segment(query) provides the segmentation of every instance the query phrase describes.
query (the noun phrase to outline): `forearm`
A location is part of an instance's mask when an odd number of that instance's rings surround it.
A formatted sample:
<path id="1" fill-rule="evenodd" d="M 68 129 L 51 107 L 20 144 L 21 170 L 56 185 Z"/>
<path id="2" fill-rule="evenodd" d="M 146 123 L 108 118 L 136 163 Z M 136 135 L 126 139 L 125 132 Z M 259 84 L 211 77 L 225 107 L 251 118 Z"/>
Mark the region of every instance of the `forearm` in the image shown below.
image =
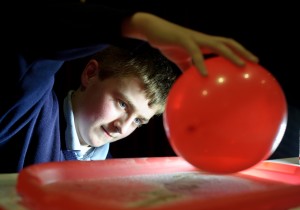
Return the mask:
<path id="1" fill-rule="evenodd" d="M 153 14 L 148 13 L 144 12 L 137 12 L 125 19 L 124 20 L 122 26 L 122 35 L 125 37 L 139 39 L 145 41 L 153 41 L 156 39 L 162 39 L 166 33 L 169 35 L 170 32 L 180 29 L 181 30 L 184 28 L 174 23 L 172 23 Z M 170 37 L 167 38 L 170 39 Z"/>

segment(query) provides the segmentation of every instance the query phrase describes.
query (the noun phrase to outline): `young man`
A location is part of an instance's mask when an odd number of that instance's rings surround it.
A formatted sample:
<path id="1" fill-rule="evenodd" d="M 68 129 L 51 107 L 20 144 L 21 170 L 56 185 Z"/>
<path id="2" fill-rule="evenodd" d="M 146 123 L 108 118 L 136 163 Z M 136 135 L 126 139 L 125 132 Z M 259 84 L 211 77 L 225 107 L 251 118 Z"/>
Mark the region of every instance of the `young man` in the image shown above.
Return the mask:
<path id="1" fill-rule="evenodd" d="M 178 71 L 172 67 L 170 62 L 156 50 L 145 45 L 131 51 L 127 49 L 111 46 L 98 53 L 89 60 L 82 73 L 80 87 L 74 91 L 70 91 L 64 101 L 64 109 L 66 124 L 65 141 L 66 147 L 63 151 L 65 155 L 68 159 L 87 160 L 101 160 L 106 159 L 109 147 L 109 143 L 119 140 L 129 135 L 137 128 L 147 123 L 154 115 L 158 115 L 163 113 L 168 93 L 173 83 L 178 75 Z"/>

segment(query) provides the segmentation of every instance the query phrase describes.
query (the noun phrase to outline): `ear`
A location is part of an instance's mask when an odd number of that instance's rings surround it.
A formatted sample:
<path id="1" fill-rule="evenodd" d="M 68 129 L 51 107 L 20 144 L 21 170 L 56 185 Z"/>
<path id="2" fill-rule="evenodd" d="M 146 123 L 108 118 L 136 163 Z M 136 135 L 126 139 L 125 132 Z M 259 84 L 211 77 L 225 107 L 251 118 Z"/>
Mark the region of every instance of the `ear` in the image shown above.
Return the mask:
<path id="1" fill-rule="evenodd" d="M 84 88 L 86 88 L 91 81 L 93 81 L 93 79 L 97 79 L 98 78 L 99 64 L 97 60 L 91 59 L 85 67 L 81 75 L 81 86 Z"/>

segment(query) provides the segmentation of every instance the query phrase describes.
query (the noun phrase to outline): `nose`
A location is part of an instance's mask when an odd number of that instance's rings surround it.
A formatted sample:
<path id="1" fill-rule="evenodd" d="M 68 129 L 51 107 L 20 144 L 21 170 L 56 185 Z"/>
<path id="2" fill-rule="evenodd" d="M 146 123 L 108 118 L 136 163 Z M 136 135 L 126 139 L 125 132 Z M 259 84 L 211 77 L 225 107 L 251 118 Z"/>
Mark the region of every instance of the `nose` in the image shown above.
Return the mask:
<path id="1" fill-rule="evenodd" d="M 128 131 L 132 124 L 134 119 L 133 117 L 128 117 L 126 118 L 120 118 L 114 121 L 114 125 L 117 132 L 121 134 L 125 134 Z"/>

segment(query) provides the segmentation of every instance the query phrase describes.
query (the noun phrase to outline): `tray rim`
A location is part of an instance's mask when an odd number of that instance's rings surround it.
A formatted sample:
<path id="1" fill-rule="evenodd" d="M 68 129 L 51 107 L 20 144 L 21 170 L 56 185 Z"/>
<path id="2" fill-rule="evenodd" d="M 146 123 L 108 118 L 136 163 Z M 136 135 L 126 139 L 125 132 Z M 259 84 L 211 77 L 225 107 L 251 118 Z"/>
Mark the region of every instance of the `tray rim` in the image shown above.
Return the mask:
<path id="1" fill-rule="evenodd" d="M 44 186 L 50 183 L 67 180 L 89 179 L 105 177 L 120 177 L 136 175 L 153 174 L 173 173 L 180 171 L 188 172 L 199 171 L 208 174 L 200 170 L 180 157 L 174 156 L 170 157 L 156 157 L 134 158 L 125 158 L 111 159 L 100 161 L 78 161 L 56 162 L 44 163 L 30 166 L 24 169 L 19 173 L 16 187 L 17 191 L 21 196 L 25 205 L 38 209 L 42 206 L 55 202 L 58 209 L 58 204 L 62 204 L 59 208 L 64 209 L 76 206 L 87 206 L 87 201 L 83 201 L 74 193 L 67 193 L 63 192 L 55 195 L 45 190 Z M 220 198 L 218 202 L 192 202 L 174 206 L 172 204 L 154 208 L 164 210 L 185 208 L 194 209 L 199 209 L 200 204 L 202 209 L 218 209 L 225 205 L 229 208 L 238 206 L 243 209 L 248 209 L 245 204 L 253 201 L 253 195 L 255 198 L 256 205 L 264 205 L 265 201 L 271 201 L 277 202 L 276 206 L 280 207 L 280 201 L 292 207 L 296 206 L 300 206 L 300 167 L 294 165 L 276 162 L 267 161 L 263 161 L 249 169 L 229 175 L 236 176 L 246 176 L 251 178 L 285 183 L 289 185 L 283 187 L 278 190 L 267 190 L 259 194 L 255 193 L 248 199 L 243 196 L 235 196 L 231 199 Z M 128 209 L 108 205 L 100 207 L 110 210 L 119 210 Z M 89 209 L 98 209 L 100 205 L 90 200 Z M 76 205 L 70 204 L 76 200 Z M 37 197 L 39 201 L 35 202 Z M 252 205 L 249 209 L 253 209 Z M 131 166 L 130 170 L 127 169 Z"/>

